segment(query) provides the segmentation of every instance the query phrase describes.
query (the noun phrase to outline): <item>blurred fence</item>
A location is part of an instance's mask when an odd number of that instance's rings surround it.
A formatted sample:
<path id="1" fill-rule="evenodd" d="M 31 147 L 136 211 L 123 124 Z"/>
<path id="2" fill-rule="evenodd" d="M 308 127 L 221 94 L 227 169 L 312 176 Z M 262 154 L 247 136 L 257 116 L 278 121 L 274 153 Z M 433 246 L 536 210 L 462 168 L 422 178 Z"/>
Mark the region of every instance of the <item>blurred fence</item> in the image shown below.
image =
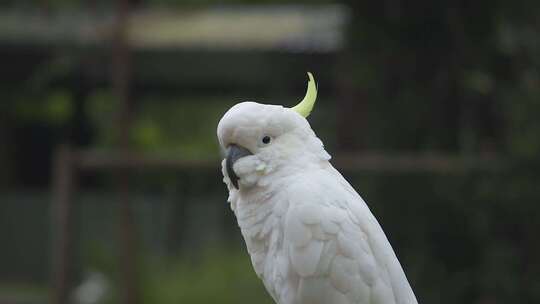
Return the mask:
<path id="1" fill-rule="evenodd" d="M 396 172 L 371 170 L 361 171 L 344 169 L 345 175 L 362 194 L 385 229 L 421 301 L 444 303 L 483 303 L 497 298 L 497 303 L 534 303 L 540 299 L 537 277 L 540 272 L 540 248 L 536 235 L 540 225 L 536 220 L 540 212 L 540 195 L 537 190 L 540 179 L 537 168 L 528 164 L 526 169 L 515 163 L 500 170 L 472 169 L 453 172 L 412 170 Z M 180 170 L 170 167 L 170 174 L 162 170 L 134 171 L 131 175 L 130 202 L 132 206 L 136 240 L 135 252 L 137 267 L 144 268 L 141 258 L 176 256 L 199 256 L 210 248 L 219 256 L 224 248 L 244 252 L 235 220 L 225 201 L 226 192 L 216 168 L 196 168 Z M 52 249 L 48 232 L 52 230 L 49 198 L 43 193 L 9 195 L 2 197 L 0 229 L 2 243 L 8 244 L 1 254 L 2 279 L 17 278 L 46 282 L 52 270 L 47 264 Z M 102 187 L 93 189 L 79 189 L 73 197 L 73 248 L 68 286 L 70 290 L 79 284 L 89 270 L 101 271 L 111 278 L 119 278 L 119 233 L 118 194 Z M 249 264 L 247 255 L 243 255 L 245 265 Z"/>
<path id="2" fill-rule="evenodd" d="M 345 166 L 346 158 L 336 160 L 346 176 L 362 194 L 385 229 L 421 301 L 444 303 L 486 303 L 507 303 L 517 300 L 522 303 L 533 303 L 539 300 L 537 275 L 540 271 L 540 247 L 536 239 L 540 224 L 535 220 L 540 212 L 540 195 L 537 189 L 540 179 L 537 166 L 507 161 L 503 163 L 492 160 L 479 167 L 478 163 L 444 159 L 452 165 L 439 166 L 443 160 L 417 160 L 379 157 L 378 164 L 372 157 L 358 157 L 357 165 Z M 187 166 L 181 162 L 130 157 L 111 162 L 102 162 L 108 157 L 97 158 L 85 153 L 84 168 L 100 169 L 92 174 L 79 172 L 82 178 L 114 179 L 113 171 L 103 169 L 118 168 L 131 171 L 129 202 L 132 207 L 135 239 L 134 266 L 141 271 L 149 260 L 178 256 L 198 258 L 210 250 L 219 255 L 223 249 L 244 252 L 236 222 L 225 201 L 227 195 L 220 176 L 218 164 Z M 69 265 L 65 293 L 71 294 L 89 271 L 104 273 L 113 281 L 122 278 L 120 263 L 122 234 L 118 226 L 121 221 L 118 191 L 98 185 L 74 191 L 72 201 L 70 238 L 74 241 L 66 255 Z M 56 226 L 49 199 L 45 193 L 19 193 L 2 197 L 0 230 L 4 244 L 10 244 L 0 258 L 3 280 L 17 278 L 45 283 L 52 274 L 49 261 L 54 260 L 54 235 L 48 233 Z M 154 293 L 139 285 L 138 298 Z M 249 256 L 242 254 L 245 263 L 249 264 Z M 255 298 L 266 298 L 262 291 Z M 409 163 L 408 167 L 396 166 L 400 163 Z M 221 266 L 211 271 L 219 272 Z M 260 284 L 254 277 L 252 283 Z M 35 238 L 36 232 L 43 237 Z M 123 287 L 117 286 L 116 293 Z"/>

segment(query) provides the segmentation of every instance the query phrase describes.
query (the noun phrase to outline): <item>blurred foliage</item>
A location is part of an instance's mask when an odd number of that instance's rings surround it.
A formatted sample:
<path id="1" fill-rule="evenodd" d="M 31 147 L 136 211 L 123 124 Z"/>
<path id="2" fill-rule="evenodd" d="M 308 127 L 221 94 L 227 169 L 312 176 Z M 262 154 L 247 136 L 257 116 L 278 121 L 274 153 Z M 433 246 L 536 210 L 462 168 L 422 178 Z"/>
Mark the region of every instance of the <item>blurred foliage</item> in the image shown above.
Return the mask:
<path id="1" fill-rule="evenodd" d="M 503 109 L 508 115 L 508 122 L 509 130 L 507 130 L 507 145 L 509 150 L 515 155 L 526 158 L 533 159 L 537 158 L 540 153 L 540 122 L 536 114 L 540 112 L 540 76 L 537 70 L 530 70 L 521 76 L 520 83 L 517 91 L 511 90 L 501 93 L 508 102 L 504 103 Z"/>
<path id="2" fill-rule="evenodd" d="M 0 295 L 3 301 L 7 301 L 9 303 L 46 303 L 49 291 L 47 286 L 43 285 L 28 283 L 15 283 L 11 282 L 5 283 L 0 282 Z"/>
<path id="3" fill-rule="evenodd" d="M 137 151 L 158 153 L 166 151 L 184 159 L 213 159 L 217 157 L 219 148 L 215 136 L 216 123 L 228 107 L 222 100 L 230 100 L 225 97 L 213 98 L 202 98 L 198 97 L 184 98 L 169 100 L 161 98 L 146 98 L 138 102 L 131 128 L 130 139 L 131 144 Z M 118 141 L 118 132 L 116 116 L 118 112 L 114 98 L 109 91 L 99 91 L 91 96 L 87 104 L 87 112 L 92 125 L 96 127 L 96 135 L 95 145 L 100 148 L 114 148 Z"/>
<path id="4" fill-rule="evenodd" d="M 161 259 L 144 267 L 142 298 L 144 303 L 266 303 L 273 303 L 260 280 L 256 277 L 246 252 L 231 251 L 221 249 L 203 253 L 193 261 L 193 258 L 183 259 L 176 257 L 168 259 Z"/>
<path id="5" fill-rule="evenodd" d="M 66 90 L 52 90 L 42 101 L 30 100 L 20 100 L 16 102 L 13 112 L 20 124 L 21 123 L 31 123 L 40 122 L 57 126 L 60 126 L 68 123 L 73 116 L 73 101 L 70 92 Z"/>
<path id="6" fill-rule="evenodd" d="M 138 261 L 138 283 L 142 303 L 267 303 L 273 303 L 270 296 L 266 292 L 262 283 L 254 274 L 247 252 L 241 252 L 237 249 L 232 250 L 225 247 L 211 249 L 207 248 L 195 255 L 192 253 L 167 256 L 156 255 L 148 252 Z M 122 277 L 118 270 L 116 256 L 96 248 L 85 253 L 85 260 L 86 270 L 82 273 L 98 273 L 108 278 L 106 291 L 102 303 L 118 303 L 120 299 L 120 292 Z"/>
<path id="7" fill-rule="evenodd" d="M 508 167 L 496 172 L 381 174 L 344 171 L 372 208 L 391 240 L 421 303 L 540 303 L 539 191 L 540 177 L 540 72 L 540 1 L 504 1 L 482 0 L 473 2 L 437 1 L 349 1 L 351 23 L 347 30 L 347 49 L 332 55 L 178 51 L 144 52 L 134 55 L 134 87 L 130 143 L 138 152 L 169 153 L 184 159 L 218 159 L 215 130 L 218 119 L 240 96 L 254 96 L 281 101 L 305 89 L 294 84 L 297 70 L 318 67 L 321 102 L 309 120 L 332 153 L 338 150 L 437 151 L 467 155 L 497 153 L 506 159 Z M 1 49 L 6 67 L 0 87 L 0 186 L 13 192 L 0 196 L 0 244 L 7 244 L 0 253 L 0 281 L 0 296 L 42 298 L 49 278 L 49 192 L 28 192 L 29 187 L 48 188 L 52 150 L 60 143 L 106 150 L 118 145 L 118 101 L 109 88 L 107 46 L 102 50 L 72 48 L 61 45 L 36 49 L 31 43 L 16 48 L 9 45 Z M 141 255 L 137 257 L 142 300 L 146 303 L 272 303 L 259 280 L 255 276 L 241 242 L 235 220 L 225 204 L 226 193 L 217 169 L 196 169 L 146 175 L 132 172 L 133 202 Z M 117 304 L 119 297 L 118 248 L 117 231 L 116 195 L 103 190 L 115 183 L 110 175 L 95 175 L 81 179 L 81 187 L 96 187 L 94 196 L 76 201 L 76 256 L 73 276 L 80 284 L 87 272 L 102 272 L 112 283 L 107 301 Z M 32 9 L 48 13 L 94 6 L 111 9 L 111 1 L 42 1 L 2 1 L 0 7 Z M 286 1 L 149 0 L 133 2 L 142 7 L 174 7 L 234 4 L 282 4 Z M 338 3 L 321 0 L 296 3 Z"/>
<path id="8" fill-rule="evenodd" d="M 523 0 L 510 2 L 485 0 L 472 3 L 449 1 L 415 1 L 411 3 L 397 0 L 380 2 L 368 1 L 346 1 L 352 10 L 351 24 L 348 29 L 348 46 L 344 53 L 342 70 L 349 75 L 350 86 L 354 88 L 354 99 L 363 99 L 364 109 L 350 105 L 342 112 L 361 111 L 366 113 L 364 126 L 369 126 L 369 132 L 350 133 L 352 146 L 382 149 L 429 150 L 455 151 L 463 154 L 496 151 L 517 157 L 531 158 L 539 153 L 538 121 L 535 117 L 540 103 L 538 72 L 540 65 L 540 27 L 538 23 L 539 2 Z"/>
<path id="9" fill-rule="evenodd" d="M 197 178 L 213 180 L 212 186 L 200 185 L 192 185 L 188 188 L 198 194 L 185 196 L 183 193 L 163 191 L 139 190 L 137 194 L 131 195 L 137 234 L 137 278 L 142 303 L 272 303 L 262 284 L 253 271 L 249 257 L 239 236 L 239 232 L 229 209 L 224 202 L 225 197 L 215 198 L 211 195 L 221 187 L 214 175 L 208 172 Z M 122 275 L 118 263 L 120 248 L 116 235 L 109 232 L 117 230 L 117 203 L 109 193 L 86 193 L 79 198 L 76 210 L 77 223 L 76 234 L 77 269 L 76 286 L 81 286 L 87 278 L 89 273 L 98 273 L 107 278 L 106 303 L 118 303 L 121 292 Z M 182 177 L 170 176 L 167 182 L 185 185 Z M 177 208 L 184 208 L 181 214 L 177 215 Z M 151 180 L 162 175 L 154 174 Z M 201 221 L 206 221 L 205 225 L 201 225 Z M 174 246 L 179 241 L 180 246 Z"/>

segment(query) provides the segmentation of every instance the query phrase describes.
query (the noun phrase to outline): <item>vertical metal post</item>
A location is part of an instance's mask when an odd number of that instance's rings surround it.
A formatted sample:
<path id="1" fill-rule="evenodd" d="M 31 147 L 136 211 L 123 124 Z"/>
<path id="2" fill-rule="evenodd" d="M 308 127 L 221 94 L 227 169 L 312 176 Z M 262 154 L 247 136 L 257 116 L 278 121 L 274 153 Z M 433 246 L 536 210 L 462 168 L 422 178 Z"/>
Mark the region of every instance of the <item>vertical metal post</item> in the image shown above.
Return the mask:
<path id="1" fill-rule="evenodd" d="M 129 147 L 129 140 L 130 118 L 131 114 L 129 90 L 130 84 L 130 53 L 127 34 L 129 7 L 129 0 L 117 0 L 117 6 L 116 32 L 113 43 L 112 66 L 112 83 L 114 93 L 120 105 L 118 114 L 119 146 L 122 151 L 126 152 Z M 138 302 L 138 293 L 136 279 L 136 258 L 135 241 L 133 229 L 133 217 L 129 199 L 129 172 L 124 169 L 118 172 L 117 178 L 120 204 L 119 208 L 121 249 L 120 260 L 122 279 L 122 301 L 127 304 L 133 304 Z"/>
<path id="2" fill-rule="evenodd" d="M 58 304 L 65 304 L 68 300 L 70 266 L 72 257 L 71 250 L 71 202 L 74 184 L 74 170 L 73 153 L 67 145 L 62 145 L 57 150 L 54 157 L 53 170 L 53 190 L 51 214 L 52 224 L 52 262 L 53 286 L 51 303 Z"/>

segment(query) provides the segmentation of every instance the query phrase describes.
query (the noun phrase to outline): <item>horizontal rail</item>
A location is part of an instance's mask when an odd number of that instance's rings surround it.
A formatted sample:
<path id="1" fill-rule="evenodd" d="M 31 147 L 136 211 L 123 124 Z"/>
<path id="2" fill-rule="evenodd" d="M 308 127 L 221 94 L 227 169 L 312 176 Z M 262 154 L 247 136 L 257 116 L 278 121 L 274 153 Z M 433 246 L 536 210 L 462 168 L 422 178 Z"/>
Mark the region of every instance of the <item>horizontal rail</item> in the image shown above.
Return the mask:
<path id="1" fill-rule="evenodd" d="M 395 172 L 427 172 L 450 173 L 462 172 L 470 170 L 482 170 L 491 171 L 503 169 L 507 162 L 495 154 L 470 156 L 466 157 L 457 155 L 434 153 L 410 154 L 388 154 L 377 152 L 363 152 L 361 153 L 342 153 L 333 158 L 332 162 L 337 168 L 348 171 Z M 187 159 L 172 155 L 160 154 L 147 154 L 130 151 L 108 150 L 75 150 L 73 160 L 76 167 L 85 170 L 147 169 L 169 169 L 173 170 L 196 169 L 219 169 L 221 160 L 217 159 Z"/>

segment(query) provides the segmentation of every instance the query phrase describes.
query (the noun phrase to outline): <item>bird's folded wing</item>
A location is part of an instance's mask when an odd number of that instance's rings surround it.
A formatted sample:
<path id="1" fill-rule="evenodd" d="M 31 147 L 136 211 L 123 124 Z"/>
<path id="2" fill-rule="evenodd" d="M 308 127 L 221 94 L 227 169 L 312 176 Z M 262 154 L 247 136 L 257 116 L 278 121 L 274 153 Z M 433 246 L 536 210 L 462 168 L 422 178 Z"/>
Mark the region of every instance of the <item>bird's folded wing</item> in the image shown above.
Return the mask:
<path id="1" fill-rule="evenodd" d="M 346 191 L 340 183 L 331 182 L 325 183 L 324 191 L 318 191 L 321 187 L 308 182 L 292 188 L 290 206 L 285 218 L 285 243 L 287 247 L 290 270 L 298 279 L 293 290 L 295 301 L 302 304 L 319 304 L 332 303 L 336 304 L 371 303 L 417 303 L 391 247 L 382 230 L 368 208 L 359 196 Z M 396 280 L 405 280 L 396 284 Z M 396 275 L 395 271 L 401 272 Z"/>

